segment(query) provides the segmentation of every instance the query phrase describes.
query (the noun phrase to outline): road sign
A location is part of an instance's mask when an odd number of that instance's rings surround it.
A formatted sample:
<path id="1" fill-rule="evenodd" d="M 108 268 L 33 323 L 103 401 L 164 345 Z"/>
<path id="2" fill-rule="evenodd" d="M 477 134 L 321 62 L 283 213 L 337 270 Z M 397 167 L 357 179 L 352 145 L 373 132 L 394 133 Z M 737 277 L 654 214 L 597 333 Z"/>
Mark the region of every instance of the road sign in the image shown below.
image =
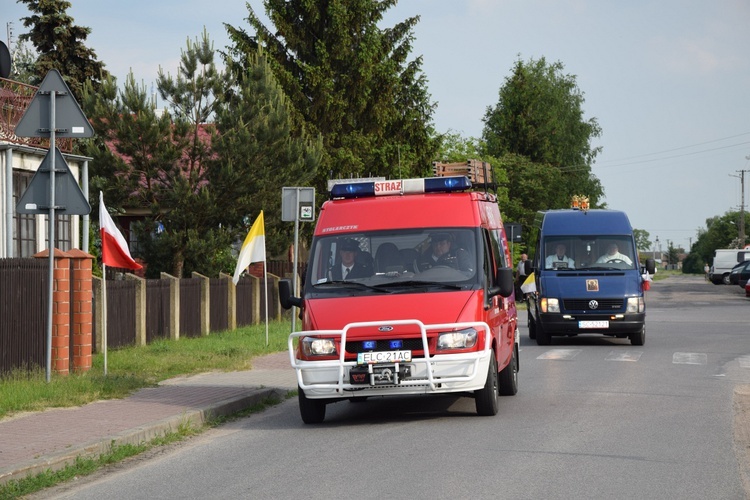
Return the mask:
<path id="1" fill-rule="evenodd" d="M 50 101 L 50 94 L 55 92 L 55 136 L 62 138 L 68 137 L 79 138 L 85 138 L 94 136 L 94 130 L 59 72 L 53 68 L 46 75 L 29 106 L 16 126 L 15 133 L 17 137 L 50 137 L 51 118 Z"/>
<path id="2" fill-rule="evenodd" d="M 51 155 L 55 153 L 55 211 L 59 214 L 66 214 L 85 215 L 91 213 L 91 208 L 68 165 L 58 148 L 48 150 L 48 152 L 32 179 L 29 185 L 17 203 L 16 212 L 20 214 L 48 214 L 50 209 L 50 194 Z"/>
<path id="3" fill-rule="evenodd" d="M 314 188 L 308 187 L 282 187 L 282 220 L 287 222 L 296 221 L 310 222 L 315 220 L 314 208 L 315 196 L 315 192 Z"/>

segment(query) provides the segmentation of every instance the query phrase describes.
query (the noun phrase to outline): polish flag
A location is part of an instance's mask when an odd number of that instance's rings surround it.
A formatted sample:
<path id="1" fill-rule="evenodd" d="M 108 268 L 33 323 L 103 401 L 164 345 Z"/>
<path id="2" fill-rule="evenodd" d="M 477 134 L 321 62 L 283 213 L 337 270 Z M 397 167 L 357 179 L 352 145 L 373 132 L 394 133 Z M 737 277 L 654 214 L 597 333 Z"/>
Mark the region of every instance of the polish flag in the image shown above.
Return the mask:
<path id="1" fill-rule="evenodd" d="M 142 269 L 141 265 L 134 261 L 130 254 L 127 243 L 121 233 L 115 225 L 104 204 L 103 198 L 103 194 L 100 190 L 100 204 L 99 213 L 100 231 L 102 246 L 102 263 L 107 266 L 119 268 L 135 269 Z"/>

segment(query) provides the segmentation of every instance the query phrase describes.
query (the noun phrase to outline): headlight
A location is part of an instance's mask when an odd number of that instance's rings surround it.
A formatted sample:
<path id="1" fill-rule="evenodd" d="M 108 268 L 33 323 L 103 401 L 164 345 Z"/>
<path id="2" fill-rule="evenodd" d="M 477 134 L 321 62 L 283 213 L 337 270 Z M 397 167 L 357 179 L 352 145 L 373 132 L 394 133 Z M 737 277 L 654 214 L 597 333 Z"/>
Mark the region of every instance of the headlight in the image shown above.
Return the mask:
<path id="1" fill-rule="evenodd" d="M 476 343 L 478 335 L 476 330 L 472 328 L 453 332 L 440 333 L 437 342 L 437 350 L 465 349 L 474 347 Z"/>
<path id="2" fill-rule="evenodd" d="M 542 298 L 540 306 L 543 313 L 559 313 L 560 311 L 558 298 Z"/>
<path id="3" fill-rule="evenodd" d="M 327 355 L 336 355 L 336 347 L 333 339 L 318 338 L 310 337 L 306 337 L 302 339 L 302 351 L 306 356 Z"/>
<path id="4" fill-rule="evenodd" d="M 645 310 L 645 303 L 643 297 L 629 297 L 627 300 L 627 304 L 626 313 L 643 313 Z"/>

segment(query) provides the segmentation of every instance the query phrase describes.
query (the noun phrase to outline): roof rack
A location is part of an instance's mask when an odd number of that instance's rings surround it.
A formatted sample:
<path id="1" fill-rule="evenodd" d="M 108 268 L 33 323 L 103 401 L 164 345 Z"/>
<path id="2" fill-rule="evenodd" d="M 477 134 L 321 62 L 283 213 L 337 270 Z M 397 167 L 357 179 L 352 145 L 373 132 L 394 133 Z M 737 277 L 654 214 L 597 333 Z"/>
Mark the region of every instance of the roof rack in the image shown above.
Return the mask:
<path id="1" fill-rule="evenodd" d="M 496 186 L 492 179 L 492 170 L 491 165 L 487 162 L 473 159 L 469 159 L 464 162 L 459 162 L 445 163 L 437 161 L 433 162 L 433 173 L 436 177 L 457 176 L 467 176 L 473 184 L 478 187 L 491 188 L 496 190 Z"/>

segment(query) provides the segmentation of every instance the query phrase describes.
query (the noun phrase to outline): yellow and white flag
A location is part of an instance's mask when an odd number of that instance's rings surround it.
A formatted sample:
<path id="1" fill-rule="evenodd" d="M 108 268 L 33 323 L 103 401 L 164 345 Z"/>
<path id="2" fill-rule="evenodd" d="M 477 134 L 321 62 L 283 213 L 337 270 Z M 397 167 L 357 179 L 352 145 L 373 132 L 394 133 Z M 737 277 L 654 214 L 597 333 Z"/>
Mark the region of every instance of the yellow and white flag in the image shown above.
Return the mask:
<path id="1" fill-rule="evenodd" d="M 265 246 L 264 221 L 263 211 L 261 211 L 259 216 L 253 224 L 243 243 L 239 254 L 237 263 L 232 282 L 236 285 L 242 272 L 251 264 L 255 262 L 265 262 L 266 257 Z"/>
<path id="2" fill-rule="evenodd" d="M 526 279 L 521 286 L 521 291 L 525 294 L 532 293 L 536 293 L 535 278 L 533 271 Z"/>

